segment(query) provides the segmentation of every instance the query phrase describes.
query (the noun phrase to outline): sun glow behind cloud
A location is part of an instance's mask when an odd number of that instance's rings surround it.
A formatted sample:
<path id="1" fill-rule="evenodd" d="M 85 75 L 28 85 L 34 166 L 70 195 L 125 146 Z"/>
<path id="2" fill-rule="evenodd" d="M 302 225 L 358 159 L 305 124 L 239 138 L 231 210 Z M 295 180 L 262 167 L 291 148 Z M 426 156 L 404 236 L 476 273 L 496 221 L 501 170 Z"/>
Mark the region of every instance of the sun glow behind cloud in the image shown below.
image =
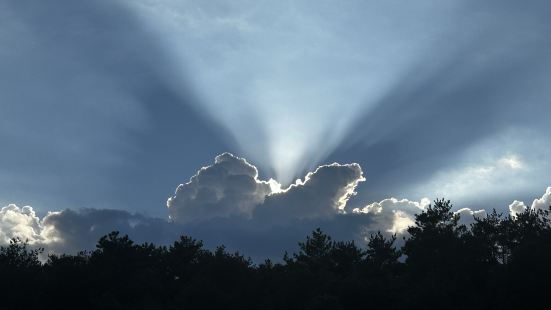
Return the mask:
<path id="1" fill-rule="evenodd" d="M 202 100 L 200 107 L 226 127 L 235 137 L 239 151 L 265 170 L 271 170 L 278 181 L 288 185 L 302 171 L 312 169 L 340 145 L 359 116 L 369 111 L 426 53 L 430 47 L 438 43 L 444 32 L 438 27 L 438 23 L 446 19 L 445 15 L 455 4 L 430 1 L 408 5 L 403 3 L 351 1 L 346 3 L 326 1 L 256 1 L 208 2 L 163 0 L 155 1 L 128 2 L 164 39 L 164 43 L 173 53 L 175 66 L 187 74 Z M 428 14 L 434 17 L 420 18 Z"/>

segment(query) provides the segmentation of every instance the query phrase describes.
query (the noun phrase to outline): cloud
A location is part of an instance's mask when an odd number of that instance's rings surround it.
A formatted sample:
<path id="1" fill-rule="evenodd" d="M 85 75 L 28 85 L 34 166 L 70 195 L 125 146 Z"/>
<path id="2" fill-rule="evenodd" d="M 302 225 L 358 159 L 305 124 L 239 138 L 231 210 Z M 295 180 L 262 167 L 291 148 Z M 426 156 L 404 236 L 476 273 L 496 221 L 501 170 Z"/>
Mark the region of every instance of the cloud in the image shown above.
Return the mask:
<path id="1" fill-rule="evenodd" d="M 453 213 L 460 215 L 459 224 L 462 225 L 466 225 L 467 227 L 471 224 L 475 222 L 475 218 L 477 219 L 481 219 L 486 217 L 487 215 L 487 211 L 482 209 L 483 210 L 473 210 L 469 208 L 462 208 Z"/>
<path id="2" fill-rule="evenodd" d="M 390 233 L 396 233 L 400 234 L 405 232 L 408 227 L 415 225 L 415 216 L 426 209 L 431 203 L 430 198 L 423 198 L 418 202 L 405 199 L 388 198 L 381 201 L 370 204 L 362 208 L 356 208 L 352 210 L 356 214 L 370 214 L 374 215 L 374 221 L 377 222 L 379 227 L 387 227 L 386 231 Z M 487 213 L 485 210 L 472 210 L 469 208 L 462 208 L 454 212 L 460 216 L 460 224 L 468 225 L 474 222 L 474 217 L 486 217 Z"/>
<path id="3" fill-rule="evenodd" d="M 271 194 L 278 185 L 275 181 L 259 181 L 257 168 L 248 163 L 245 159 L 237 157 L 229 153 L 225 153 L 216 157 L 213 165 L 201 168 L 187 183 L 178 186 L 173 196 L 168 199 L 167 204 L 170 219 L 179 222 L 187 222 L 197 220 L 203 220 L 218 217 L 242 216 L 250 217 L 255 206 L 263 202 L 267 195 Z"/>
<path id="4" fill-rule="evenodd" d="M 132 213 L 120 210 L 98 209 L 86 209 L 74 210 L 68 209 L 58 212 L 52 212 L 43 218 L 41 223 L 45 232 L 46 237 L 49 242 L 47 248 L 55 252 L 74 252 L 83 249 L 90 249 L 94 247 L 100 237 L 114 230 L 120 231 L 123 234 L 128 234 L 131 238 L 137 242 L 152 242 L 158 244 L 166 244 L 176 239 L 184 230 L 180 225 L 173 225 L 164 219 L 149 217 L 136 213 Z"/>
<path id="5" fill-rule="evenodd" d="M 527 206 L 521 201 L 515 200 L 509 205 L 508 209 L 511 216 L 514 217 L 519 213 L 520 213 L 524 212 L 527 208 Z"/>
<path id="6" fill-rule="evenodd" d="M 547 187 L 547 189 L 544 195 L 540 198 L 534 200 L 531 207 L 533 209 L 548 209 L 551 205 L 551 187 Z"/>
<path id="7" fill-rule="evenodd" d="M 415 225 L 414 219 L 415 215 L 425 210 L 428 205 L 430 205 L 430 200 L 427 198 L 422 198 L 420 202 L 412 201 L 405 199 L 388 198 L 381 201 L 370 204 L 362 208 L 354 208 L 352 213 L 359 214 L 370 214 L 374 216 L 374 220 L 377 222 L 379 227 L 386 228 L 385 231 L 392 233 L 403 233 L 410 226 Z"/>
<path id="8" fill-rule="evenodd" d="M 258 205 L 254 211 L 254 215 L 257 219 L 268 222 L 272 222 L 291 219 L 304 219 L 322 217 L 331 217 L 337 214 L 345 212 L 345 208 L 349 199 L 356 194 L 355 190 L 359 183 L 365 180 L 361 167 L 357 164 L 349 164 L 343 165 L 335 163 L 330 165 L 323 165 L 319 167 L 313 172 L 308 173 L 303 180 L 298 180 L 288 188 L 279 192 L 276 192 L 266 197 L 264 203 Z"/>
<path id="9" fill-rule="evenodd" d="M 329 217 L 343 212 L 347 202 L 354 195 L 358 183 L 364 180 L 362 169 L 357 163 L 344 165 L 338 164 L 324 165 L 319 167 L 313 172 L 308 173 L 303 180 L 300 179 L 286 189 L 282 189 L 282 185 L 272 179 L 267 181 L 259 180 L 257 168 L 246 161 L 229 153 L 225 153 L 216 157 L 214 164 L 200 169 L 187 183 L 178 186 L 173 196 L 168 199 L 167 203 L 170 219 L 180 223 L 208 220 L 217 217 L 238 217 L 253 218 L 265 224 L 283 220 L 322 217 Z"/>
<path id="10" fill-rule="evenodd" d="M 372 233 L 379 231 L 385 234 L 405 234 L 408 227 L 415 225 L 415 216 L 426 209 L 431 201 L 426 197 L 418 201 L 390 198 L 358 207 L 349 206 L 350 198 L 355 195 L 358 184 L 365 179 L 361 167 L 357 164 L 337 164 L 323 165 L 285 189 L 274 180 L 265 181 L 260 179 L 257 168 L 246 160 L 225 152 L 217 157 L 212 165 L 201 168 L 188 182 L 177 187 L 175 194 L 169 198 L 167 203 L 170 219 L 155 218 L 120 210 L 96 209 L 65 210 L 50 212 L 40 219 L 29 205 L 21 208 L 12 204 L 0 209 L 0 243 L 7 243 L 12 236 L 27 239 L 32 245 L 45 247 L 47 252 L 74 252 L 84 249 L 92 249 L 100 237 L 114 230 L 127 234 L 137 242 L 152 242 L 165 245 L 173 242 L 179 235 L 186 234 L 205 241 L 205 245 L 210 248 L 223 244 L 230 250 L 242 251 L 258 262 L 265 258 L 280 259 L 285 250 L 295 251 L 297 243 L 318 226 L 338 240 L 353 240 L 363 245 Z M 468 225 L 477 217 L 486 217 L 486 211 L 463 208 L 454 212 L 460 216 L 460 223 Z M 545 194 L 533 203 L 534 209 L 547 203 L 551 194 L 551 187 Z M 510 208 L 518 213 L 526 206 L 517 200 Z"/>
<path id="11" fill-rule="evenodd" d="M 534 153 L 529 142 L 534 141 L 534 133 L 544 133 L 537 157 L 548 167 L 550 41 L 546 35 L 551 28 L 548 16 L 551 4 L 538 0 L 522 6 L 513 1 L 426 1 L 405 4 L 353 1 L 347 4 L 312 5 L 312 1 L 252 4 L 247 1 L 60 1 L 55 6 L 43 1 L 29 6 L 25 1 L 1 1 L 0 46 L 11 46 L 0 53 L 0 93 L 4 94 L 0 115 L 0 195 L 6 204 L 12 200 L 32 204 L 38 210 L 49 205 L 112 208 L 123 202 L 144 211 L 165 196 L 184 170 L 186 176 L 195 171 L 196 163 L 229 148 L 253 160 L 269 176 L 281 174 L 278 180 L 288 186 L 300 172 L 313 171 L 320 162 L 361 161 L 363 167 L 369 167 L 369 192 L 362 198 L 370 202 L 401 194 L 404 197 L 442 196 L 409 188 L 423 180 L 431 183 L 426 188 L 454 196 L 444 196 L 455 201 L 465 200 L 462 194 L 480 191 L 467 198 L 466 206 L 483 195 L 485 201 L 500 199 L 503 206 L 514 198 L 534 197 L 528 188 L 539 188 L 547 183 L 546 169 L 529 170 L 542 165 L 522 151 Z M 513 126 L 533 130 L 526 137 L 508 137 L 521 143 L 502 149 L 493 162 L 464 162 L 464 149 L 488 137 L 490 141 Z M 506 157 L 492 174 L 499 180 L 508 175 L 508 182 L 495 182 L 501 189 L 492 188 L 477 168 L 497 165 L 502 156 L 517 155 L 521 165 L 514 158 Z M 225 127 L 205 135 L 211 125 L 188 109 L 173 108 L 183 102 L 209 115 Z M 456 191 L 451 185 L 468 185 L 468 190 Z M 482 154 L 493 145 L 485 143 L 480 148 Z M 235 136 L 235 141 L 221 136 L 226 132 Z M 451 179 L 467 181 L 459 184 L 449 184 Z M 153 186 L 143 179 L 156 179 Z"/>
<path id="12" fill-rule="evenodd" d="M 551 163 L 547 159 L 546 155 L 550 151 L 548 139 L 543 133 L 528 129 L 515 126 L 505 131 L 480 140 L 464 150 L 454 160 L 449 162 L 445 168 L 433 170 L 432 175 L 417 182 L 411 184 L 404 194 L 408 196 L 423 194 L 433 197 L 444 197 L 453 201 L 457 204 L 467 205 L 480 204 L 501 206 L 501 212 L 514 199 L 526 201 L 539 194 L 537 190 L 550 184 L 544 172 L 551 169 Z"/>
<path id="13" fill-rule="evenodd" d="M 147 241 L 162 244 L 170 243 L 180 234 L 188 234 L 204 240 L 206 245 L 213 247 L 223 242 L 230 249 L 244 251 L 259 259 L 272 255 L 279 257 L 284 250 L 292 248 L 314 228 L 323 227 L 338 238 L 356 240 L 362 242 L 375 227 L 370 214 L 347 214 L 347 201 L 354 195 L 358 183 L 364 180 L 362 169 L 358 164 L 333 164 L 321 166 L 284 190 L 275 180 L 264 181 L 259 179 L 257 168 L 243 159 L 228 153 L 223 153 L 215 158 L 214 164 L 202 168 L 185 184 L 178 186 L 174 195 L 168 199 L 167 203 L 170 220 L 159 219 L 119 210 L 93 209 L 65 210 L 49 213 L 42 219 L 37 217 L 31 207 L 18 208 L 13 204 L 3 209 L 2 233 L 6 236 L 4 241 L 17 234 L 38 246 L 43 246 L 50 252 L 74 252 L 81 249 L 92 249 L 99 237 L 113 230 L 119 230 L 139 242 Z M 377 226 L 383 223 L 380 219 Z"/>
<path id="14" fill-rule="evenodd" d="M 148 217 L 138 214 L 120 210 L 96 209 L 65 210 L 49 212 L 41 220 L 36 214 L 32 207 L 28 206 L 21 207 L 11 204 L 0 209 L 0 244 L 7 244 L 13 238 L 17 237 L 35 247 L 43 247 L 46 253 L 76 253 L 77 251 L 93 249 L 100 237 L 112 231 L 117 230 L 124 234 L 128 234 L 132 239 L 138 242 L 153 242 L 157 244 L 166 244 L 175 240 L 185 230 L 180 226 L 174 225 L 163 219 Z"/>
<path id="15" fill-rule="evenodd" d="M 534 199 L 530 207 L 531 210 L 548 209 L 551 205 L 551 186 L 546 188 L 546 192 L 540 198 Z M 528 208 L 523 201 L 514 200 L 509 206 L 509 211 L 510 215 L 514 217 L 517 214 L 523 212 Z"/>
<path id="16" fill-rule="evenodd" d="M 31 206 L 25 206 L 20 208 L 14 204 L 11 204 L 0 209 L 0 243 L 9 243 L 9 240 L 17 237 L 23 240 L 27 240 L 31 244 L 43 242 L 45 239 L 42 235 L 43 228 L 39 218 L 38 218 Z"/>

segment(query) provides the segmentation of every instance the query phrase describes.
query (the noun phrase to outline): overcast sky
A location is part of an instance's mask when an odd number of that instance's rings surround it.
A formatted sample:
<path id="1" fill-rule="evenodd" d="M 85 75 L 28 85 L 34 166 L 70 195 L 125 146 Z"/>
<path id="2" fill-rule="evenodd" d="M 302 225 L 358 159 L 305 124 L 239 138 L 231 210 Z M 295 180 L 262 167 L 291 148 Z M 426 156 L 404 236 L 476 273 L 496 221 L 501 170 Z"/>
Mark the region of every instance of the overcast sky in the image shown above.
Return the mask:
<path id="1" fill-rule="evenodd" d="M 0 237 L 26 234 L 43 243 L 59 242 L 52 249 L 75 249 L 93 242 L 100 232 L 124 228 L 163 241 L 183 232 L 197 233 L 197 237 L 232 244 L 237 248 L 251 248 L 250 231 L 269 226 L 260 236 L 273 239 L 283 232 L 292 238 L 321 223 L 338 236 L 360 238 L 368 227 L 398 232 L 430 200 L 441 197 L 453 200 L 456 209 L 508 211 L 509 204 L 517 199 L 529 207 L 535 198 L 547 199 L 546 188 L 551 185 L 551 14 L 551 3 L 542 0 L 526 1 L 425 0 L 421 1 L 210 1 L 142 0 L 54 1 L 0 0 L 0 208 Z M 65 234 L 77 231 L 87 235 L 69 242 Z M 147 232 L 135 223 L 147 223 Z M 212 231 L 224 231 L 224 239 Z"/>

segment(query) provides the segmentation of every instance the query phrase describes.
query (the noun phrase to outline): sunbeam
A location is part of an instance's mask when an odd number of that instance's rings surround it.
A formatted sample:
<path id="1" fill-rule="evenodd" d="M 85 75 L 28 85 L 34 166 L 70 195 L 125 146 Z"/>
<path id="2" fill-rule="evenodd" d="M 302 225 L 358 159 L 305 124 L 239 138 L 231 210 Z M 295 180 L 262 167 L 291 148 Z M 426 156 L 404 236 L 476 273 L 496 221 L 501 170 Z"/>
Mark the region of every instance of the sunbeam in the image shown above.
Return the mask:
<path id="1" fill-rule="evenodd" d="M 287 185 L 305 169 L 312 169 L 342 142 L 359 116 L 366 113 L 416 64 L 453 29 L 439 27 L 443 21 L 449 22 L 448 12 L 458 4 L 450 2 L 429 1 L 422 5 L 412 3 L 351 1 L 345 4 L 331 1 L 286 1 L 278 2 L 256 1 L 210 2 L 165 0 L 129 3 L 158 33 L 163 33 L 164 43 L 172 52 L 174 64 L 187 74 L 202 98 L 200 109 L 205 110 L 232 132 L 243 155 L 258 163 L 260 167 L 273 171 L 277 180 Z"/>

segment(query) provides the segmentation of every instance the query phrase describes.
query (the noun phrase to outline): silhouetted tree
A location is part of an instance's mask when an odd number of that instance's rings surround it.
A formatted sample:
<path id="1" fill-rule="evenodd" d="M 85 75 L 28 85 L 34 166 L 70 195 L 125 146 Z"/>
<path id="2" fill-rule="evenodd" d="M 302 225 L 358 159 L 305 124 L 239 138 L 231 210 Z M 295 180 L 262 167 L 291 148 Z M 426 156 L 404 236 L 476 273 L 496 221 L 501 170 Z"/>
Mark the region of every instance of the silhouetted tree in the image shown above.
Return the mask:
<path id="1" fill-rule="evenodd" d="M 396 235 L 392 235 L 390 239 L 386 239 L 380 231 L 375 234 L 370 236 L 367 244 L 368 248 L 366 252 L 367 254 L 367 262 L 369 263 L 369 267 L 373 269 L 382 271 L 391 270 L 399 263 L 398 260 L 401 256 L 401 252 L 395 248 L 394 244 L 396 240 Z"/>
<path id="2" fill-rule="evenodd" d="M 30 294 L 43 295 L 43 292 L 33 292 L 32 288 L 28 285 L 36 282 L 40 279 L 41 273 L 41 264 L 39 260 L 39 255 L 43 252 L 43 248 L 29 249 L 28 241 L 23 241 L 19 238 L 14 238 L 10 240 L 9 245 L 0 247 L 0 292 L 2 292 L 2 298 L 0 298 L 0 306 L 7 309 L 30 308 L 37 306 L 37 299 L 31 298 Z"/>
<path id="3" fill-rule="evenodd" d="M 450 307 L 449 300 L 456 298 L 466 298 L 462 296 L 470 285 L 469 280 L 465 273 L 466 269 L 463 238 L 467 231 L 466 226 L 458 224 L 459 216 L 451 211 L 452 205 L 449 200 L 435 200 L 433 205 L 429 205 L 425 211 L 415 216 L 415 226 L 411 226 L 407 230 L 411 237 L 406 240 L 403 250 L 406 257 L 406 264 L 410 276 L 409 283 L 417 288 L 410 297 L 418 304 L 437 308 L 444 307 Z"/>
<path id="4" fill-rule="evenodd" d="M 223 245 L 211 250 L 203 248 L 203 243 L 185 235 L 168 247 L 147 243 L 137 244 L 128 237 L 115 231 L 100 238 L 95 251 L 61 255 L 49 254 L 46 263 L 41 263 L 43 250 L 13 238 L 8 245 L 0 247 L 0 309 L 55 308 L 100 309 L 354 309 L 361 307 L 392 309 L 414 308 L 441 309 L 504 309 L 535 308 L 545 301 L 551 276 L 551 210 L 528 209 L 513 216 L 504 216 L 494 211 L 485 217 L 475 218 L 470 227 L 460 225 L 449 201 L 438 200 L 415 217 L 415 226 L 408 228 L 402 249 L 396 247 L 396 234 L 388 237 L 379 232 L 367 238 L 365 248 L 352 241 L 334 241 L 318 227 L 300 243 L 297 253 L 285 254 L 281 262 L 266 261 L 258 265 L 238 252 L 228 252 Z"/>

